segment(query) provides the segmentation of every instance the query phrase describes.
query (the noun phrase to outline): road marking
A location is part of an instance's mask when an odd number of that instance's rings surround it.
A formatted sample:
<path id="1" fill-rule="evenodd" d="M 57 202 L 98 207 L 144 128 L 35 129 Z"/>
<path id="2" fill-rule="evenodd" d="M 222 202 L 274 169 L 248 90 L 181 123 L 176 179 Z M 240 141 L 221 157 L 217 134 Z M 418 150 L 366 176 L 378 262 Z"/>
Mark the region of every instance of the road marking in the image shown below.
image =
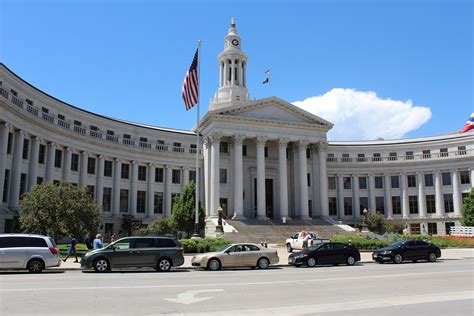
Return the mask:
<path id="1" fill-rule="evenodd" d="M 163 299 L 172 302 L 179 303 L 187 305 L 192 304 L 213 298 L 212 296 L 203 297 L 199 297 L 199 298 L 195 297 L 196 294 L 212 292 L 218 292 L 225 291 L 222 289 L 210 289 L 206 290 L 193 290 L 184 292 L 177 295 L 177 298 L 165 298 Z"/>
<path id="2" fill-rule="evenodd" d="M 189 284 L 163 285 L 145 285 L 135 286 L 131 285 L 117 286 L 98 286 L 76 287 L 46 288 L 35 288 L 13 289 L 0 289 L 0 293 L 36 291 L 53 291 L 76 290 L 96 290 L 100 289 L 109 290 L 119 290 L 126 289 L 124 290 L 137 289 L 170 288 L 194 287 L 198 287 L 235 286 L 263 285 L 282 284 L 286 284 L 306 282 L 319 282 L 317 283 L 332 281 L 362 280 L 369 279 L 397 277 L 395 278 L 403 277 L 443 274 L 443 275 L 459 273 L 474 272 L 471 268 L 470 270 L 444 271 L 396 274 L 392 274 L 369 276 L 339 277 L 337 278 L 321 278 L 297 280 L 273 281 L 250 282 L 234 283 L 236 282 L 226 283 Z"/>

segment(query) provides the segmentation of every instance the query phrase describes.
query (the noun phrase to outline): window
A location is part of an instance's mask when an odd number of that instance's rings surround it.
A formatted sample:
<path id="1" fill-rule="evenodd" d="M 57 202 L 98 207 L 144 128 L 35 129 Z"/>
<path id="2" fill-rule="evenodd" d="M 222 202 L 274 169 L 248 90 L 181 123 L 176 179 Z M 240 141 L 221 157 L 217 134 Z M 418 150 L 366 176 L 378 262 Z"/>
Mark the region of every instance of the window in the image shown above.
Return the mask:
<path id="1" fill-rule="evenodd" d="M 407 151 L 406 154 L 405 159 L 408 160 L 412 160 L 414 159 L 414 155 L 413 151 Z"/>
<path id="2" fill-rule="evenodd" d="M 392 196 L 392 209 L 393 215 L 401 215 L 401 209 L 400 196 Z"/>
<path id="3" fill-rule="evenodd" d="M 334 153 L 328 153 L 327 156 L 327 161 L 330 162 L 337 162 L 337 158 L 335 157 Z"/>
<path id="4" fill-rule="evenodd" d="M 107 177 L 112 177 L 112 170 L 113 166 L 112 161 L 106 160 L 104 163 L 104 176 Z"/>
<path id="5" fill-rule="evenodd" d="M 224 153 L 225 154 L 229 153 L 229 143 L 227 142 L 220 142 L 220 146 L 219 147 L 220 153 Z"/>
<path id="6" fill-rule="evenodd" d="M 95 174 L 95 169 L 96 159 L 92 157 L 88 157 L 88 161 L 87 172 L 89 174 Z"/>
<path id="7" fill-rule="evenodd" d="M 95 193 L 94 195 L 95 191 L 95 186 L 91 185 L 87 185 L 86 190 L 88 194 L 92 197 L 93 200 L 95 195 Z"/>
<path id="8" fill-rule="evenodd" d="M 32 105 L 33 105 L 33 101 L 27 98 L 25 100 L 27 104 Z"/>
<path id="9" fill-rule="evenodd" d="M 422 158 L 425 159 L 431 158 L 431 155 L 430 150 L 423 150 L 422 153 Z"/>
<path id="10" fill-rule="evenodd" d="M 137 203 L 136 207 L 137 213 L 145 213 L 146 205 L 146 191 L 139 191 L 141 190 L 137 191 L 137 199 L 136 203 Z"/>
<path id="11" fill-rule="evenodd" d="M 23 159 L 28 159 L 29 151 L 29 147 L 30 141 L 28 139 L 24 139 L 23 143 L 22 158 Z"/>
<path id="12" fill-rule="evenodd" d="M 171 212 L 173 212 L 174 206 L 176 202 L 176 199 L 177 201 L 180 197 L 180 194 L 178 193 L 172 193 L 171 196 L 172 201 L 171 208 Z"/>
<path id="13" fill-rule="evenodd" d="M 163 192 L 155 192 L 154 195 L 154 214 L 163 214 Z"/>
<path id="14" fill-rule="evenodd" d="M 445 224 L 446 234 L 449 235 L 451 234 L 451 227 L 454 227 L 455 225 L 455 223 L 453 222 L 446 222 Z"/>
<path id="15" fill-rule="evenodd" d="M 44 178 L 42 177 L 37 177 L 36 185 L 37 184 L 39 185 L 44 182 Z"/>
<path id="16" fill-rule="evenodd" d="M 127 189 L 121 189 L 120 192 L 120 208 L 119 206 L 120 212 L 127 213 L 128 213 L 129 197 L 129 193 Z"/>
<path id="17" fill-rule="evenodd" d="M 375 183 L 375 188 L 378 189 L 383 189 L 383 177 L 379 176 L 375 176 L 377 177 L 374 177 Z"/>
<path id="18" fill-rule="evenodd" d="M 62 150 L 56 149 L 55 152 L 55 156 L 54 167 L 57 168 L 61 168 L 62 162 Z"/>
<path id="19" fill-rule="evenodd" d="M 428 234 L 433 235 L 437 235 L 437 223 L 427 223 L 428 233 Z"/>
<path id="20" fill-rule="evenodd" d="M 223 184 L 227 183 L 227 169 L 222 169 L 221 167 L 220 172 L 220 183 Z"/>
<path id="21" fill-rule="evenodd" d="M 330 197 L 329 200 L 329 215 L 334 216 L 338 215 L 337 214 L 337 198 L 335 197 Z"/>
<path id="22" fill-rule="evenodd" d="M 367 177 L 359 177 L 359 189 L 367 189 Z"/>
<path id="23" fill-rule="evenodd" d="M 361 153 L 360 153 L 358 154 L 357 155 L 357 162 L 364 162 L 366 161 L 365 154 Z"/>
<path id="24" fill-rule="evenodd" d="M 79 155 L 74 153 L 72 153 L 71 158 L 71 165 L 70 167 L 71 171 L 75 171 L 76 172 L 78 171 L 79 159 Z"/>
<path id="25" fill-rule="evenodd" d="M 20 185 L 19 196 L 21 199 L 21 195 L 26 192 L 26 181 L 27 175 L 25 173 L 21 173 L 20 180 Z"/>
<path id="26" fill-rule="evenodd" d="M 373 156 L 373 161 L 379 161 L 383 160 L 381 158 L 381 154 L 379 153 L 374 153 Z"/>
<path id="27" fill-rule="evenodd" d="M 444 199 L 445 213 L 450 213 L 454 212 L 453 199 L 453 195 L 451 194 L 445 194 L 443 195 Z"/>
<path id="28" fill-rule="evenodd" d="M 431 174 L 425 174 L 424 177 L 425 183 L 425 187 L 432 187 L 433 185 L 433 175 Z"/>
<path id="29" fill-rule="evenodd" d="M 441 148 L 440 151 L 440 157 L 448 157 L 448 149 L 446 148 Z"/>
<path id="30" fill-rule="evenodd" d="M 351 178 L 349 177 L 344 177 L 343 180 L 343 188 L 347 190 L 350 190 L 351 188 Z"/>
<path id="31" fill-rule="evenodd" d="M 155 182 L 160 182 L 161 184 L 164 180 L 164 169 L 162 168 L 156 168 L 155 171 Z"/>
<path id="32" fill-rule="evenodd" d="M 450 172 L 444 172 L 446 173 L 442 173 L 442 182 L 444 186 L 448 186 L 451 185 L 451 176 Z"/>
<path id="33" fill-rule="evenodd" d="M 146 166 L 138 166 L 138 180 L 141 181 L 146 181 Z"/>
<path id="34" fill-rule="evenodd" d="M 83 124 L 79 121 L 77 120 L 73 120 L 75 121 L 73 122 L 75 126 L 80 126 Z"/>
<path id="35" fill-rule="evenodd" d="M 311 186 L 311 174 L 309 173 L 307 173 L 307 186 Z"/>
<path id="36" fill-rule="evenodd" d="M 12 152 L 13 135 L 13 133 L 9 133 L 8 135 L 7 146 L 7 154 L 11 154 Z"/>
<path id="37" fill-rule="evenodd" d="M 385 201 L 384 197 L 376 197 L 376 212 L 378 212 L 380 214 L 385 214 L 384 205 L 385 207 Z"/>
<path id="38" fill-rule="evenodd" d="M 395 152 L 390 152 L 389 155 L 389 160 L 392 161 L 396 161 L 397 159 L 397 153 Z"/>
<path id="39" fill-rule="evenodd" d="M 350 197 L 344 197 L 344 214 L 345 216 L 349 216 L 352 215 L 352 198 Z"/>
<path id="40" fill-rule="evenodd" d="M 40 164 L 44 164 L 45 162 L 46 146 L 42 144 L 39 145 L 38 159 L 38 163 Z"/>
<path id="41" fill-rule="evenodd" d="M 461 196 L 462 203 L 464 204 L 465 199 L 469 197 L 469 193 L 465 192 L 463 192 Z"/>
<path id="42" fill-rule="evenodd" d="M 93 131 L 97 131 L 100 129 L 96 126 L 92 125 L 90 125 L 90 130 Z"/>
<path id="43" fill-rule="evenodd" d="M 242 154 L 243 156 L 247 156 L 247 146 L 246 145 L 242 145 Z"/>
<path id="44" fill-rule="evenodd" d="M 107 187 L 104 187 L 103 190 L 103 203 L 102 207 L 103 211 L 108 212 L 112 211 L 111 210 L 111 193 L 112 189 Z"/>
<path id="45" fill-rule="evenodd" d="M 196 182 L 196 171 L 194 170 L 190 170 L 189 173 L 189 180 L 195 182 Z"/>
<path id="46" fill-rule="evenodd" d="M 409 196 L 409 213 L 412 214 L 418 214 L 418 198 L 415 194 L 415 196 Z"/>
<path id="47" fill-rule="evenodd" d="M 470 182 L 469 171 L 467 170 L 463 170 L 459 172 L 460 174 L 460 180 L 461 184 L 469 184 Z"/>
<path id="48" fill-rule="evenodd" d="M 351 162 L 352 160 L 349 155 L 348 153 L 343 153 L 342 156 L 342 162 Z"/>
<path id="49" fill-rule="evenodd" d="M 268 156 L 268 148 L 266 145 L 264 148 L 264 157 L 267 158 Z"/>
<path id="50" fill-rule="evenodd" d="M 410 233 L 413 234 L 420 234 L 420 224 L 416 223 L 418 224 L 410 224 Z M 410 241 L 409 241 L 405 244 L 410 247 L 412 246 L 416 246 L 416 241 L 412 242 L 415 244 L 410 244 Z"/>
<path id="51" fill-rule="evenodd" d="M 180 184 L 181 182 L 181 170 L 177 169 L 173 169 L 172 172 L 172 183 L 175 184 Z"/>
<path id="52" fill-rule="evenodd" d="M 312 149 L 308 148 L 306 150 L 306 158 L 309 159 L 311 158 L 311 150 Z"/>
<path id="53" fill-rule="evenodd" d="M 364 209 L 368 209 L 368 197 L 360 197 L 359 199 L 360 209 L 360 211 L 359 209 L 361 215 L 363 215 L 363 211 Z"/>
<path id="54" fill-rule="evenodd" d="M 131 139 L 131 135 L 129 134 L 123 134 L 123 138 L 129 140 Z"/>
<path id="55" fill-rule="evenodd" d="M 2 200 L 3 202 L 7 202 L 8 190 L 8 185 L 9 181 L 10 171 L 9 169 L 5 169 L 4 185 L 3 190 L 3 195 Z"/>
<path id="56" fill-rule="evenodd" d="M 129 179 L 130 167 L 130 165 L 126 163 L 122 163 L 121 168 L 121 178 L 124 179 Z"/>
<path id="57" fill-rule="evenodd" d="M 457 150 L 458 149 L 457 155 L 466 155 L 466 146 L 458 146 Z"/>
<path id="58" fill-rule="evenodd" d="M 331 190 L 335 190 L 336 188 L 336 178 L 334 177 L 328 177 L 328 189 Z"/>
<path id="59" fill-rule="evenodd" d="M 156 238 L 157 247 L 160 248 L 172 248 L 176 247 L 176 243 L 171 239 L 162 238 L 158 238 L 157 240 Z"/>
<path id="60" fill-rule="evenodd" d="M 397 175 L 395 176 L 391 176 L 391 188 L 399 188 L 399 176 Z"/>
<path id="61" fill-rule="evenodd" d="M 415 175 L 408 175 L 407 177 L 408 187 L 416 187 L 416 179 Z"/>
<path id="62" fill-rule="evenodd" d="M 49 109 L 45 107 L 43 107 L 42 106 L 41 111 L 48 114 L 49 113 Z"/>
<path id="63" fill-rule="evenodd" d="M 426 195 L 426 209 L 428 214 L 432 214 L 436 212 L 435 201 L 435 196 L 433 195 Z"/>
<path id="64" fill-rule="evenodd" d="M 65 121 L 66 117 L 65 119 L 65 115 L 61 114 L 57 114 L 59 120 Z"/>

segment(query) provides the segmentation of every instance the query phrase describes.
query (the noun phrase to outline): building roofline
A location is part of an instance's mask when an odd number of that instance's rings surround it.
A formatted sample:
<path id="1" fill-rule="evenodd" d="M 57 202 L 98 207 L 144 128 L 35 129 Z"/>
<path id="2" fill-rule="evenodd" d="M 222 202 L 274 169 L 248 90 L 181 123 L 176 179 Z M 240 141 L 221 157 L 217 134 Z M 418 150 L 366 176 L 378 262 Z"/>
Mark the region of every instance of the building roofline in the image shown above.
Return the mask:
<path id="1" fill-rule="evenodd" d="M 329 146 L 359 146 L 382 145 L 410 144 L 422 143 L 425 142 L 447 140 L 468 138 L 474 136 L 474 133 L 455 133 L 451 134 L 447 134 L 432 136 L 420 137 L 403 139 L 383 140 L 358 141 L 328 141 Z"/>

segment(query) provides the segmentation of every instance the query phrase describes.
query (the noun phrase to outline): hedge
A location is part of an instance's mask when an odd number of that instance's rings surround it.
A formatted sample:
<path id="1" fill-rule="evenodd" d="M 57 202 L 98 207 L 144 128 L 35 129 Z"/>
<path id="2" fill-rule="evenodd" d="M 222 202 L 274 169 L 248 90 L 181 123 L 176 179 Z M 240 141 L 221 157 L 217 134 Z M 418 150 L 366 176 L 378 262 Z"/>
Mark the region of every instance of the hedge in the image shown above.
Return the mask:
<path id="1" fill-rule="evenodd" d="M 201 239 L 183 239 L 179 240 L 183 247 L 185 253 L 200 253 L 216 251 L 223 246 L 234 242 L 227 240 L 219 238 L 203 238 Z"/>

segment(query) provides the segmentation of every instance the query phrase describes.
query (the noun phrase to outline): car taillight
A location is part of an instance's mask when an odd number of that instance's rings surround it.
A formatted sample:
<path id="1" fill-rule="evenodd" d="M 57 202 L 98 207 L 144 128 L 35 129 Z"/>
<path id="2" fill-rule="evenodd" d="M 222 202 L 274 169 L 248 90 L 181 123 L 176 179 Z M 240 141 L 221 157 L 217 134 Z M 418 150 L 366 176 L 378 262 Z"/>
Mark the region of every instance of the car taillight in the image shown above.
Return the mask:
<path id="1" fill-rule="evenodd" d="M 184 254 L 182 253 L 184 253 L 184 249 L 181 247 L 182 248 L 177 248 L 178 253 Z"/>
<path id="2" fill-rule="evenodd" d="M 57 249 L 53 247 L 49 247 L 50 252 L 54 255 L 58 255 L 58 250 Z"/>

